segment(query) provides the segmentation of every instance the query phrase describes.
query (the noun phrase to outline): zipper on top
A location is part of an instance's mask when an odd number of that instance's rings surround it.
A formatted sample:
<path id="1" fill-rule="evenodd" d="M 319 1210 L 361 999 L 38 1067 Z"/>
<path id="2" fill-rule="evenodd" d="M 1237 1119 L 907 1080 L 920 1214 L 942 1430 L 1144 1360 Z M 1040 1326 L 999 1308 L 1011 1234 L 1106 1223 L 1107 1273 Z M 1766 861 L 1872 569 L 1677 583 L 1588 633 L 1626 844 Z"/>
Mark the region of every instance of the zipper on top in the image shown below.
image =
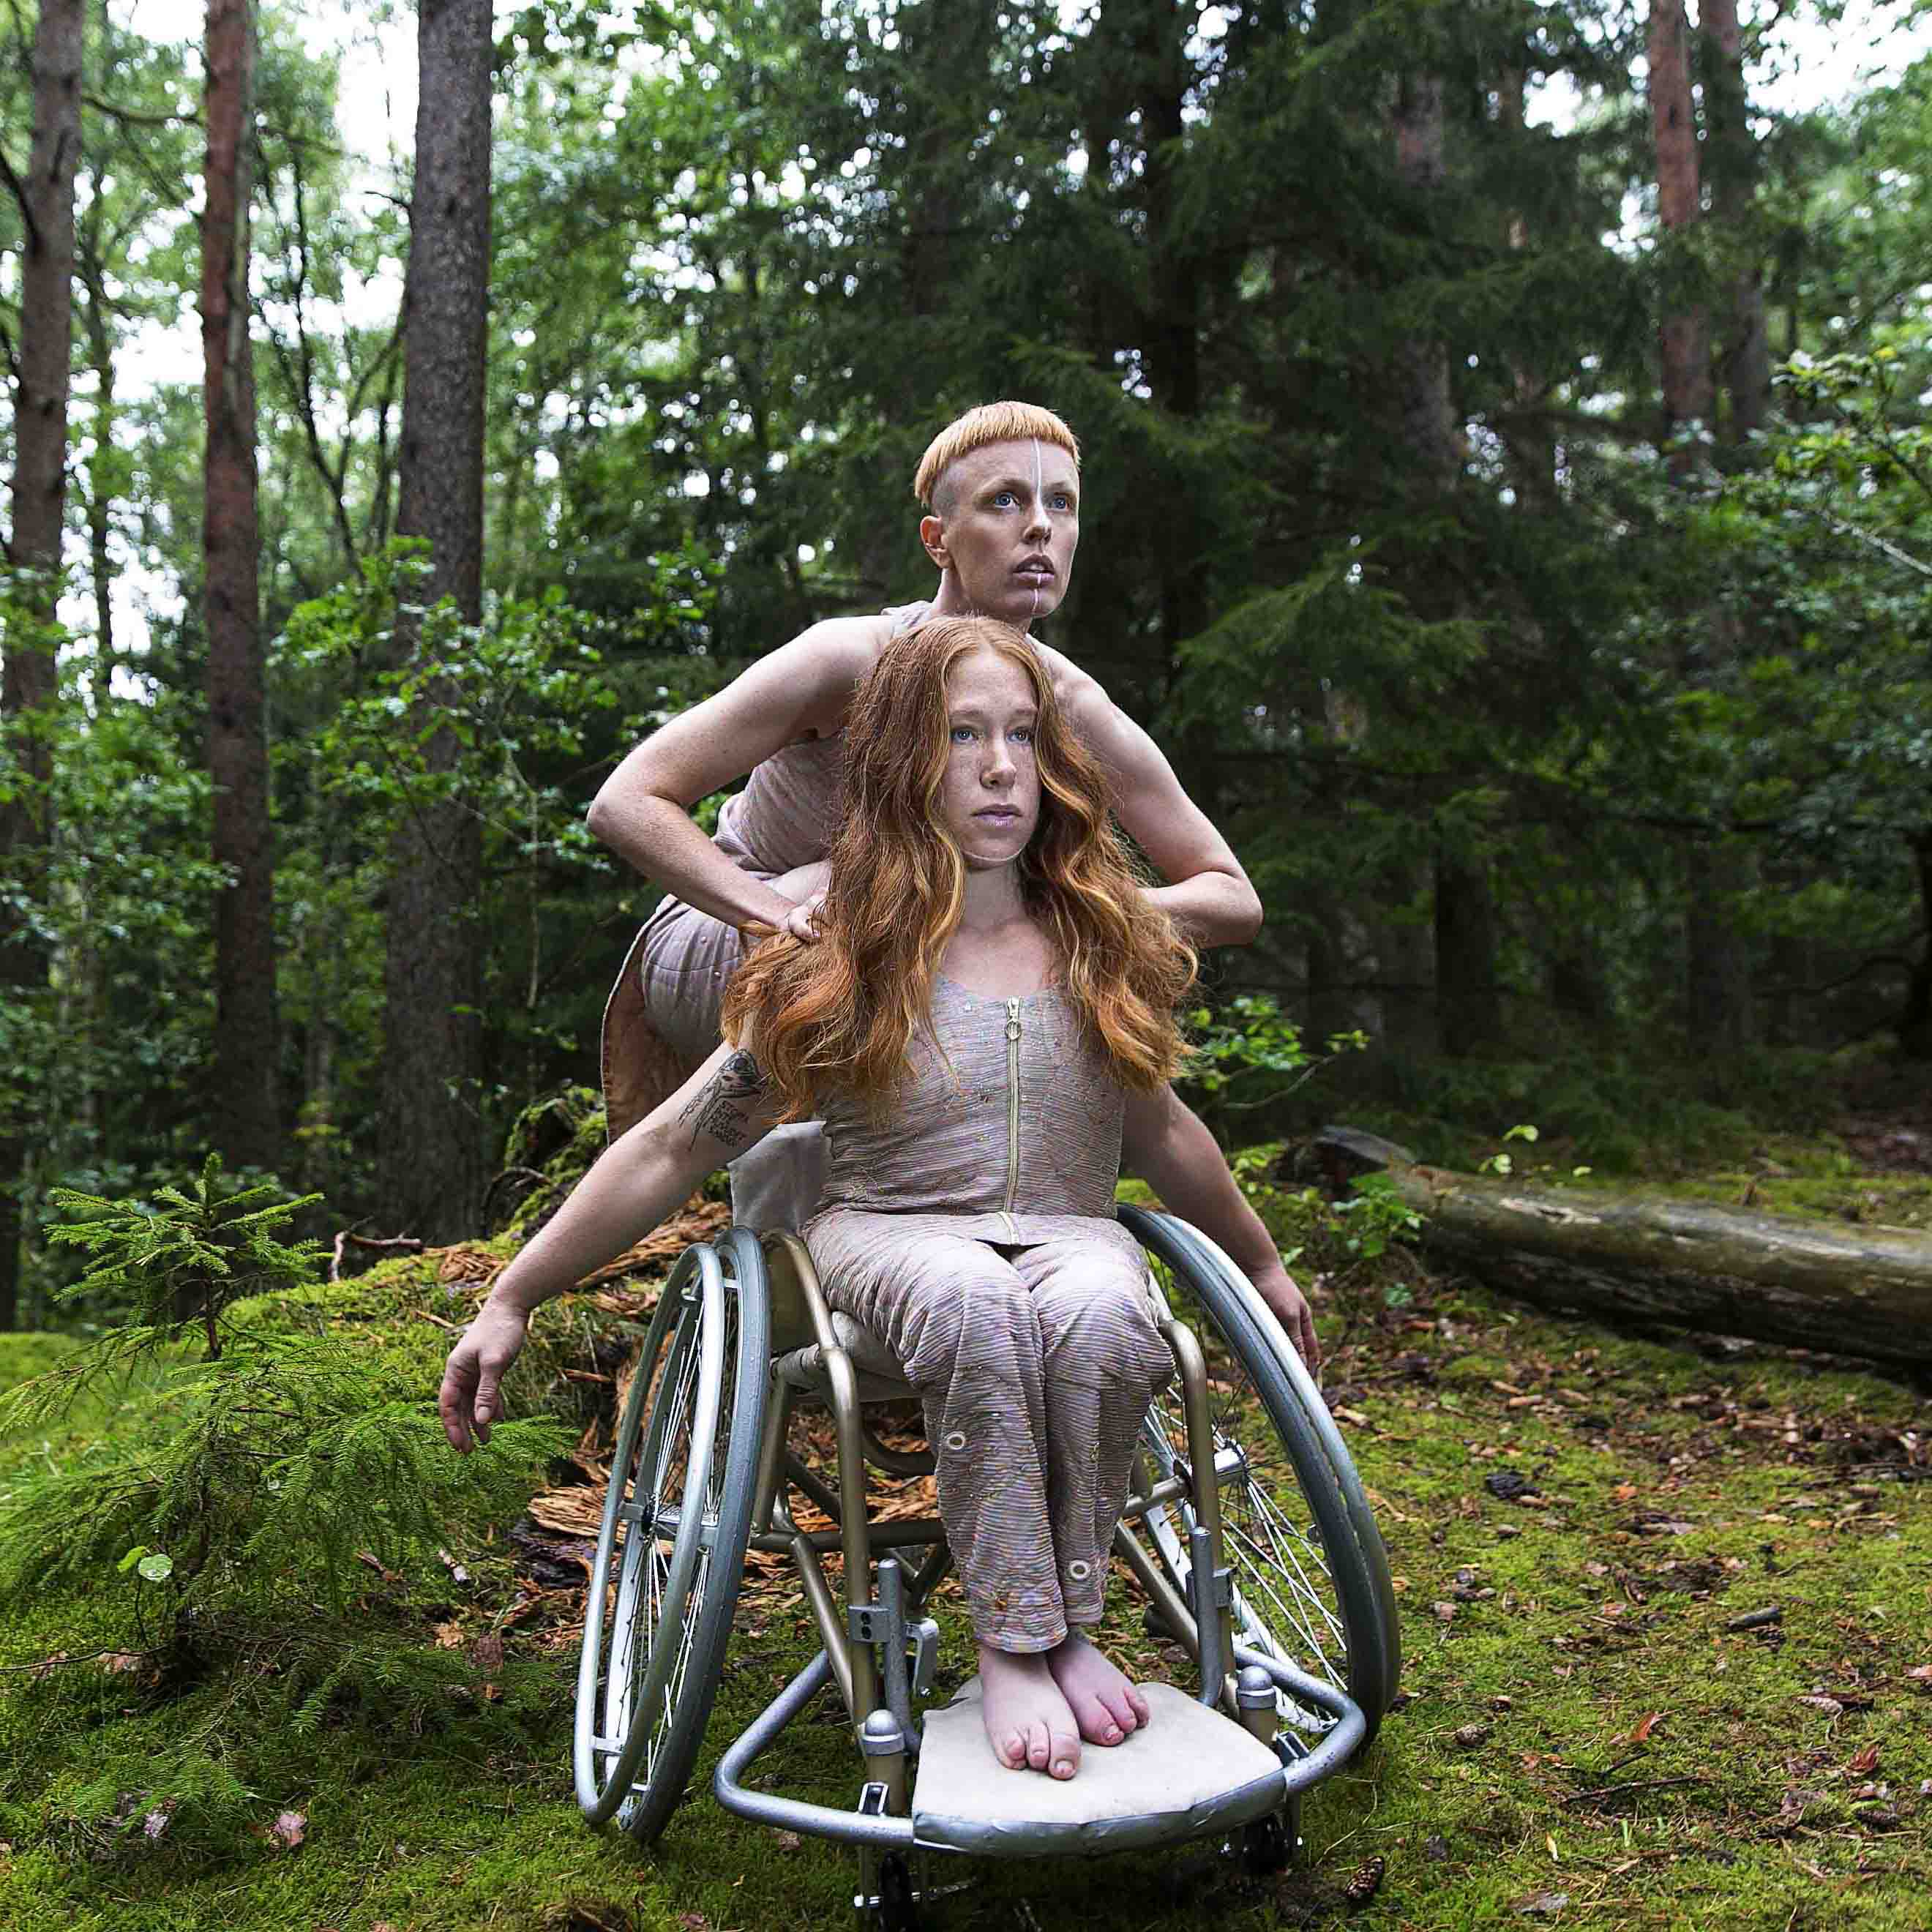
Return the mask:
<path id="1" fill-rule="evenodd" d="M 1007 1059 L 1007 1119 L 1008 1132 L 1006 1180 L 1004 1211 L 1010 1218 L 1013 1213 L 1018 1178 L 1020 1112 L 1019 1058 L 1022 1026 L 1020 1017 L 1021 999 L 1013 996 L 1006 1000 L 1006 1033 Z"/>

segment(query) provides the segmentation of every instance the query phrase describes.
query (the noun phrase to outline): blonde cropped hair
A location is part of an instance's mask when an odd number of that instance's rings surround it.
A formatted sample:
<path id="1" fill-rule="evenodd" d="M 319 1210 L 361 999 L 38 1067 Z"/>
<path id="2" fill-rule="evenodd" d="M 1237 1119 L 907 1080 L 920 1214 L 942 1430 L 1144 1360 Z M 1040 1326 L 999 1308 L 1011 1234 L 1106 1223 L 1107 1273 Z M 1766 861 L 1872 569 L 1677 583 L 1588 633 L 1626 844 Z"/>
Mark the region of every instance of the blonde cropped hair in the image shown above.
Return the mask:
<path id="1" fill-rule="evenodd" d="M 940 431 L 928 446 L 917 468 L 914 485 L 915 496 L 929 509 L 935 508 L 934 496 L 946 472 L 962 458 L 981 448 L 1000 442 L 1034 440 L 1052 442 L 1071 454 L 1078 472 L 1080 458 L 1078 440 L 1067 424 L 1054 412 L 1036 404 L 1008 400 L 980 405 L 970 410 Z"/>

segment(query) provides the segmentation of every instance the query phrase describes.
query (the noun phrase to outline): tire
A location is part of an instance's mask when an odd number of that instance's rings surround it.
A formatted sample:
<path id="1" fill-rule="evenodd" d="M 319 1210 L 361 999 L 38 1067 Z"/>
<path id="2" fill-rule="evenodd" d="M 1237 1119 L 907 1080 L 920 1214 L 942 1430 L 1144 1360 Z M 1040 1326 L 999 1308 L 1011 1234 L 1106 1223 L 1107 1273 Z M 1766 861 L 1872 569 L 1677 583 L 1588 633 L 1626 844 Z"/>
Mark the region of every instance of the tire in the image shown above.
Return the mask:
<path id="1" fill-rule="evenodd" d="M 614 1446 L 610 1481 L 588 1597 L 576 1702 L 574 1762 L 578 1804 L 593 1826 L 615 1822 L 643 1844 L 655 1841 L 688 1786 L 716 1693 L 743 1574 L 770 1372 L 769 1310 L 764 1261 L 754 1235 L 734 1228 L 718 1243 L 688 1248 L 667 1282 L 641 1349 Z"/>
<path id="2" fill-rule="evenodd" d="M 1210 1241 L 1175 1217 L 1124 1206 L 1119 1216 L 1157 1262 L 1156 1280 L 1177 1317 L 1196 1331 L 1207 1360 L 1217 1457 L 1238 1450 L 1220 1490 L 1226 1561 L 1233 1573 L 1236 1644 L 1285 1660 L 1345 1691 L 1362 1710 L 1372 1739 L 1396 1692 L 1400 1666 L 1399 1628 L 1385 1552 L 1350 1456 L 1308 1372 L 1247 1280 Z M 1186 1499 L 1150 1511 L 1135 1531 L 1184 1597 L 1189 1588 L 1193 1508 Z M 1178 1379 L 1150 1408 L 1142 1436 L 1158 1479 L 1172 1474 L 1187 1449 Z M 1280 1713 L 1286 1730 L 1310 1738 L 1328 1729 L 1332 1719 L 1282 1694 Z"/>

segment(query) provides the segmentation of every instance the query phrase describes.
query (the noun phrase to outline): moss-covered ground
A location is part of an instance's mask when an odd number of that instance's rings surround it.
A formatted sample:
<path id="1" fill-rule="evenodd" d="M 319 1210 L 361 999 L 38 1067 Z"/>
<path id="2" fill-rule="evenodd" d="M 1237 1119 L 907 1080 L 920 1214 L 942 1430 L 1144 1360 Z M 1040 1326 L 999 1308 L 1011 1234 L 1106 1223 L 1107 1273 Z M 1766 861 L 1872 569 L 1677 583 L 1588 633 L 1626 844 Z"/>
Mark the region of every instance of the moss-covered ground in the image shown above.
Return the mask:
<path id="1" fill-rule="evenodd" d="M 1932 1430 L 1922 1394 L 1899 1382 L 1772 1351 L 1723 1357 L 1524 1312 L 1457 1282 L 1425 1277 L 1400 1253 L 1351 1270 L 1334 1256 L 1321 1298 L 1326 1385 L 1383 1524 L 1403 1615 L 1404 1694 L 1373 1748 L 1308 1800 L 1306 1864 L 1281 1878 L 1250 1879 L 1208 1848 L 1076 1864 L 959 1867 L 968 1888 L 928 1909 L 936 1928 L 1298 1927 L 1667 1926 L 1922 1932 L 1932 1916 Z M 705 1792 L 712 1757 L 809 1654 L 802 1616 L 778 1592 L 744 1604 L 695 1791 L 652 1852 L 586 1831 L 572 1800 L 568 1764 L 574 1625 L 581 1609 L 568 1538 L 500 1522 L 468 1576 L 369 1576 L 356 1604 L 373 1645 L 460 1652 L 472 1669 L 433 1705 L 363 1678 L 318 1707 L 286 1695 L 274 1644 L 253 1644 L 247 1669 L 164 1690 L 143 1675 L 136 1578 L 114 1574 L 82 1594 L 35 1601 L 0 1628 L 0 1923 L 13 1932 L 418 1932 L 489 1926 L 512 1932 L 773 1932 L 850 1912 L 848 1856 L 729 1819 Z M 403 1262 L 308 1297 L 312 1310 L 419 1368 L 426 1389 L 489 1260 Z M 594 1408 L 624 1326 L 621 1299 L 581 1297 L 547 1312 L 520 1391 Z M 778 1784 L 836 1804 L 852 1802 L 856 1760 L 824 1711 L 770 1760 Z M 0 1488 L 104 1429 L 139 1387 L 106 1394 L 68 1426 L 0 1441 Z M 47 1337 L 0 1338 L 0 1381 L 41 1371 L 66 1345 Z M 1111 1628 L 1123 1654 L 1160 1666 L 1124 1600 Z M 1899 1177 L 1870 1163 L 1836 1181 L 1885 1189 Z M 219 1772 L 183 1785 L 186 1758 Z M 1729 1189 L 1729 1170 L 1682 1184 Z"/>

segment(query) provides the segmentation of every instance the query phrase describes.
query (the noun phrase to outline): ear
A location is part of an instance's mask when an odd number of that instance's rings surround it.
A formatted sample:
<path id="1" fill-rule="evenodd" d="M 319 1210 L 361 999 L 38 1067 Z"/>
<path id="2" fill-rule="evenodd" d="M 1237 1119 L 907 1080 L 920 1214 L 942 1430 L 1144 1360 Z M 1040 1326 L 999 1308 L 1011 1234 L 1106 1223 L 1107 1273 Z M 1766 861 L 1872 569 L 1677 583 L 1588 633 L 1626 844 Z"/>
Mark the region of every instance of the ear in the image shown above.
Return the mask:
<path id="1" fill-rule="evenodd" d="M 921 519 L 919 526 L 920 539 L 929 557 L 936 566 L 942 571 L 950 568 L 950 551 L 946 544 L 944 520 L 937 514 L 928 514 Z"/>

